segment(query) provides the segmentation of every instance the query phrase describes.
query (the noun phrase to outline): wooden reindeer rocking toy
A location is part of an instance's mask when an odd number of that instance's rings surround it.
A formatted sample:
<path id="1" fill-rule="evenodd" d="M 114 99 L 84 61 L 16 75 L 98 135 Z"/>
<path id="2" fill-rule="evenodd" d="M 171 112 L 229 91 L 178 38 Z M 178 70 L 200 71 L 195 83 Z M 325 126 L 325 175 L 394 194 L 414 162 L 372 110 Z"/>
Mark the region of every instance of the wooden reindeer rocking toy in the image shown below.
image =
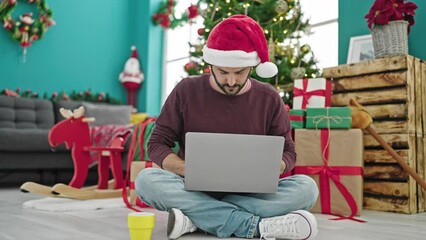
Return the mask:
<path id="1" fill-rule="evenodd" d="M 49 133 L 48 138 L 49 144 L 54 148 L 65 142 L 66 149 L 71 149 L 71 153 L 74 166 L 74 171 L 73 176 L 68 185 L 60 183 L 50 187 L 32 182 L 26 182 L 19 188 L 24 192 L 30 192 L 50 196 L 73 198 L 82 200 L 89 199 L 120 197 L 124 183 L 121 153 L 124 149 L 124 140 L 129 133 L 127 133 L 112 140 L 110 146 L 93 146 L 91 142 L 89 123 L 96 120 L 93 118 L 85 118 L 83 106 L 73 111 L 61 108 L 60 113 L 65 119 L 53 126 Z M 91 162 L 91 155 L 94 151 L 97 155 L 98 169 L 98 185 L 94 186 L 83 188 L 85 182 L 88 174 L 89 166 Z M 109 168 L 111 170 L 114 180 L 109 182 Z"/>

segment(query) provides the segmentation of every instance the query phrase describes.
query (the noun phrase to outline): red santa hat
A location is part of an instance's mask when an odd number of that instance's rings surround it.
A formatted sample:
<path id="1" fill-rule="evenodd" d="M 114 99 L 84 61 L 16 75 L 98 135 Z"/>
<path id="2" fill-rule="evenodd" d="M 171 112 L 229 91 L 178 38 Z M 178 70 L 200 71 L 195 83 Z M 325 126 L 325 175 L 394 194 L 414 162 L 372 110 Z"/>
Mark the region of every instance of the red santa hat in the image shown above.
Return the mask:
<path id="1" fill-rule="evenodd" d="M 132 54 L 131 53 L 131 58 L 135 58 L 139 60 L 138 57 L 138 55 L 137 50 L 135 46 L 131 46 Z"/>
<path id="2" fill-rule="evenodd" d="M 277 66 L 273 63 L 269 61 L 268 48 L 266 38 L 260 25 L 250 17 L 243 15 L 234 15 L 224 20 L 213 28 L 210 34 L 206 44 L 203 49 L 203 57 L 204 61 L 214 66 L 227 67 L 246 67 L 257 66 L 256 71 L 257 75 L 263 78 L 267 78 L 275 76 L 278 72 Z"/>

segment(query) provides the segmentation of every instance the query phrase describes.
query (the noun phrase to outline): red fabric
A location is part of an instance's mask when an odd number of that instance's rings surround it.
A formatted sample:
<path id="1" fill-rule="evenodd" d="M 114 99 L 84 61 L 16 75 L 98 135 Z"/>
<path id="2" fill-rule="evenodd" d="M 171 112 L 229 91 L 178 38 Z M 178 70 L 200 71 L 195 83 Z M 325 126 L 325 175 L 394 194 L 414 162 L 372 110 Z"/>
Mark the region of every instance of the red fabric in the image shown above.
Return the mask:
<path id="1" fill-rule="evenodd" d="M 284 173 L 279 176 L 280 179 L 283 178 L 290 176 L 294 174 L 292 169 L 291 171 L 287 172 Z"/>
<path id="2" fill-rule="evenodd" d="M 305 174 L 312 175 L 319 174 L 320 195 L 321 199 L 321 207 L 322 213 L 327 214 L 338 216 L 339 217 L 330 220 L 340 220 L 347 219 L 356 221 L 361 222 L 365 222 L 365 221 L 354 218 L 358 210 L 358 205 L 357 207 L 356 202 L 351 194 L 344 185 L 340 182 L 340 175 L 363 175 L 363 168 L 354 166 L 328 166 L 329 150 L 329 129 L 321 129 L 321 148 L 324 161 L 324 166 L 297 166 L 293 169 L 295 174 Z M 351 210 L 351 214 L 348 216 L 339 215 L 331 212 L 330 189 L 330 179 L 332 180 L 347 202 Z"/>
<path id="3" fill-rule="evenodd" d="M 105 125 L 101 126 L 95 126 L 90 129 L 91 142 L 92 146 L 97 146 L 101 147 L 110 146 L 111 142 L 118 137 L 128 136 L 129 135 L 127 134 L 132 132 L 133 125 Z M 91 166 L 97 163 L 99 153 L 95 151 L 91 152 L 90 153 L 91 157 L 91 161 L 89 165 Z"/>
<path id="4" fill-rule="evenodd" d="M 301 122 L 305 121 L 306 117 L 305 119 L 305 116 L 300 116 L 290 115 L 289 117 L 290 121 L 296 121 Z"/>
<path id="5" fill-rule="evenodd" d="M 294 96 L 295 97 L 302 96 L 303 98 L 302 105 L 302 109 L 306 109 L 308 102 L 309 104 L 309 99 L 313 96 L 324 96 L 325 98 L 325 106 L 323 107 L 327 107 L 331 106 L 331 82 L 328 80 L 326 80 L 326 89 L 320 89 L 311 91 L 307 91 L 308 84 L 309 80 L 307 79 L 303 79 L 302 81 L 303 85 L 302 89 L 298 88 L 294 88 L 293 92 Z"/>
<path id="6" fill-rule="evenodd" d="M 229 51 L 240 50 L 248 53 L 256 51 L 261 63 L 269 62 L 269 58 L 266 39 L 262 29 L 258 23 L 250 17 L 243 15 L 234 15 L 219 23 L 210 33 L 207 43 L 207 48 L 223 51 Z"/>

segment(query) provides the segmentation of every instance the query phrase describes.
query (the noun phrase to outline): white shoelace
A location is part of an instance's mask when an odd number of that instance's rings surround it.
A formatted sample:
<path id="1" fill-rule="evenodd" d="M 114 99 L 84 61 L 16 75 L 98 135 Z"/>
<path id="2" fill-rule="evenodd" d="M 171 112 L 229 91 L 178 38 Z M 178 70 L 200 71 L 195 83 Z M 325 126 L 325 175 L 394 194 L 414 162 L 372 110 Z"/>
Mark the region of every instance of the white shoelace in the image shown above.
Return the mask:
<path id="1" fill-rule="evenodd" d="M 296 231 L 296 224 L 297 216 L 292 214 L 284 218 L 276 218 L 264 220 L 267 223 L 263 224 L 262 223 L 263 229 L 263 233 L 260 237 L 260 239 L 272 240 L 276 237 L 281 238 L 294 238 L 298 237 L 298 233 Z M 273 238 L 268 238 L 271 236 Z"/>

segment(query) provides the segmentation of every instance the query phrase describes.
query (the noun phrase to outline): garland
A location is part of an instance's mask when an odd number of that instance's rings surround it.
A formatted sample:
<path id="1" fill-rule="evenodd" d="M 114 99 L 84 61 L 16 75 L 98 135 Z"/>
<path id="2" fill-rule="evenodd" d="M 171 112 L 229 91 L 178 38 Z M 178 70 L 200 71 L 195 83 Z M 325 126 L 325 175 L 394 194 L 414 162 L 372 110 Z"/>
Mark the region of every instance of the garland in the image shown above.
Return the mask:
<path id="1" fill-rule="evenodd" d="M 166 29 L 173 29 L 179 26 L 181 26 L 188 22 L 191 22 L 191 20 L 199 15 L 198 8 L 198 4 L 196 5 L 191 4 L 183 14 L 180 19 L 176 17 L 175 12 L 176 1 L 170 0 L 165 0 L 162 4 L 159 9 L 152 17 L 152 19 L 155 25 L 160 25 Z"/>
<path id="2" fill-rule="evenodd" d="M 103 92 L 97 93 L 93 93 L 89 88 L 85 91 L 74 91 L 70 94 L 68 94 L 64 91 L 60 92 L 54 92 L 50 95 L 45 92 L 42 97 L 36 92 L 29 89 L 25 91 L 21 91 L 18 87 L 15 91 L 10 89 L 4 89 L 0 91 L 0 95 L 3 95 L 13 97 L 35 98 L 38 99 L 38 98 L 50 100 L 53 102 L 60 101 L 78 101 L 97 102 L 113 104 L 122 104 L 121 101 L 111 96 L 107 93 Z"/>
<path id="3" fill-rule="evenodd" d="M 17 0 L 3 0 L 0 4 L 0 19 L 3 23 L 3 27 L 6 31 L 10 32 L 13 39 L 19 42 L 21 46 L 25 49 L 30 46 L 33 42 L 42 38 L 47 29 L 55 24 L 55 22 L 52 18 L 52 11 L 47 5 L 45 0 L 21 0 L 30 4 L 34 4 L 37 6 L 39 13 L 39 18 L 37 19 L 32 18 L 33 12 L 25 13 L 19 16 L 19 20 L 15 20 L 11 18 L 12 13 L 17 5 Z"/>

